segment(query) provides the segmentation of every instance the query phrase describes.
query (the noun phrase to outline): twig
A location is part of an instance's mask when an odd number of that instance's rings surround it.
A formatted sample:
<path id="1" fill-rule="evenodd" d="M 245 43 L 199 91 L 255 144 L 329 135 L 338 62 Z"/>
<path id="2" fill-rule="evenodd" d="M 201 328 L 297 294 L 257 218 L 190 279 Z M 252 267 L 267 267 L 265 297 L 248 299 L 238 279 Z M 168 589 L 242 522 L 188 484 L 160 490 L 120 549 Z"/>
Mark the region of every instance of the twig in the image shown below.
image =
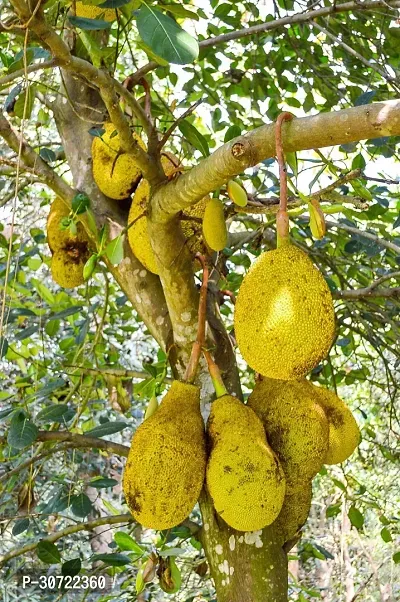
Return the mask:
<path id="1" fill-rule="evenodd" d="M 361 237 L 366 238 L 380 245 L 393 251 L 397 254 L 400 254 L 400 246 L 396 245 L 397 244 L 391 242 L 365 231 L 360 230 L 356 228 L 349 226 L 340 222 L 326 222 L 327 228 L 336 228 L 341 229 Z"/>
<path id="2" fill-rule="evenodd" d="M 195 379 L 201 355 L 202 349 L 205 343 L 206 318 L 208 281 L 209 273 L 206 259 L 200 253 L 196 253 L 196 259 L 202 264 L 203 272 L 202 284 L 201 286 L 198 313 L 198 324 L 196 341 L 193 345 L 189 362 L 184 376 L 184 380 L 189 383 L 193 383 Z"/>
<path id="3" fill-rule="evenodd" d="M 27 66 L 26 73 L 28 74 L 36 72 L 40 70 L 44 70 L 49 69 L 58 65 L 57 59 L 51 59 L 51 60 L 40 62 L 42 63 L 35 63 Z M 0 87 L 4 86 L 9 83 L 20 77 L 25 77 L 25 69 L 21 68 L 0 78 Z"/>
<path id="4" fill-rule="evenodd" d="M 65 367 L 80 371 L 86 374 L 97 375 L 102 377 L 111 376 L 117 377 L 123 379 L 121 380 L 136 378 L 140 379 L 144 379 L 149 377 L 149 373 L 145 372 L 129 370 L 107 368 L 103 370 L 104 369 L 93 369 L 82 366 L 72 365 L 67 364 Z M 167 377 L 163 380 L 168 383 L 173 381 L 172 379 Z"/>
<path id="5" fill-rule="evenodd" d="M 193 113 L 194 110 L 203 102 L 201 98 L 199 100 L 188 108 L 183 114 L 179 116 L 176 120 L 170 127 L 164 135 L 162 139 L 159 144 L 158 149 L 161 150 L 164 146 L 169 138 L 181 122 L 183 120 L 188 116 Z"/>

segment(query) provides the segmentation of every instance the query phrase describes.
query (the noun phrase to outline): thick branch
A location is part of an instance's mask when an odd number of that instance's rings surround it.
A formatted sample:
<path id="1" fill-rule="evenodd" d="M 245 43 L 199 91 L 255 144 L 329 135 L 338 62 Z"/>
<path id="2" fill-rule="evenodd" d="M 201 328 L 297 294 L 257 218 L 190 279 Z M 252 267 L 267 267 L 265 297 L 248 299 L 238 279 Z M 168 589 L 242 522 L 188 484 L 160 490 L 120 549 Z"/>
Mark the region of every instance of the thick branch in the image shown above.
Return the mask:
<path id="1" fill-rule="evenodd" d="M 37 541 L 13 550 L 0 558 L 0 567 L 4 566 L 5 563 L 14 558 L 35 550 L 40 540 L 53 543 L 62 538 L 81 531 L 92 531 L 97 527 L 103 525 L 115 525 L 123 523 L 129 523 L 134 521 L 132 515 L 128 514 L 120 514 L 122 515 L 111 516 L 107 516 L 99 518 L 90 522 L 75 524 L 41 539 Z"/>
<path id="2" fill-rule="evenodd" d="M 40 441 L 47 442 L 51 441 L 66 442 L 70 443 L 70 448 L 94 448 L 104 450 L 111 454 L 115 454 L 120 456 L 127 457 L 129 451 L 129 447 L 110 441 L 94 437 L 67 432 L 47 431 L 39 431 L 36 441 Z"/>
<path id="3" fill-rule="evenodd" d="M 162 192 L 155 194 L 152 203 L 153 220 L 165 224 L 179 211 L 191 205 L 224 184 L 229 179 L 262 161 L 275 155 L 274 124 L 269 124 L 256 129 L 245 135 L 232 140 L 224 145 L 189 171 L 162 187 Z M 293 120 L 283 125 L 284 152 L 319 148 L 379 137 L 400 135 L 400 99 L 341 110 Z"/>

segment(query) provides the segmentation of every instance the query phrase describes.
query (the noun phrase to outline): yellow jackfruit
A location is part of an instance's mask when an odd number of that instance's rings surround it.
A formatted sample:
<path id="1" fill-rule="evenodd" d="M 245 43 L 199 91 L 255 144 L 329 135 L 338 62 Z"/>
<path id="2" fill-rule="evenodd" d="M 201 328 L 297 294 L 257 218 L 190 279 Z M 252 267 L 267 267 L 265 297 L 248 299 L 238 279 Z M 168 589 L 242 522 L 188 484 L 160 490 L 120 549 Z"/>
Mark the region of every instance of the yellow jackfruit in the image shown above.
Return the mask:
<path id="1" fill-rule="evenodd" d="M 346 460 L 354 451 L 359 444 L 361 436 L 359 428 L 352 413 L 345 403 L 333 392 L 324 388 L 313 385 L 316 400 L 322 407 L 328 419 L 329 425 L 329 444 L 327 453 L 324 460 L 325 464 L 337 464 Z"/>
<path id="2" fill-rule="evenodd" d="M 322 275 L 303 251 L 291 245 L 287 245 L 260 255 L 246 274 L 240 287 L 235 306 L 234 317 L 235 334 L 239 348 L 244 359 L 254 370 L 267 377 L 286 380 L 300 378 L 308 373 L 326 356 L 334 339 L 335 327 L 334 307 L 330 291 Z"/>
<path id="3" fill-rule="evenodd" d="M 134 158 L 121 150 L 119 134 L 113 135 L 117 130 L 112 122 L 106 122 L 103 127 L 105 130 L 101 138 L 97 136 L 93 139 L 92 146 L 93 176 L 98 187 L 106 196 L 118 200 L 126 199 L 135 189 L 141 177 L 141 172 Z M 135 132 L 131 135 L 138 143 L 140 147 L 144 150 L 145 146 L 140 137 Z"/>
<path id="4" fill-rule="evenodd" d="M 193 205 L 187 208 L 182 211 L 180 224 L 183 232 L 188 242 L 189 249 L 194 256 L 196 252 L 203 253 L 204 251 L 204 246 L 202 238 L 202 222 L 192 218 L 197 218 L 203 220 L 206 206 L 209 199 L 209 197 L 205 197 Z"/>
<path id="5" fill-rule="evenodd" d="M 215 251 L 221 251 L 227 244 L 228 238 L 228 234 L 225 220 L 223 203 L 218 198 L 212 198 L 207 202 L 203 219 L 203 234 L 205 241 L 210 248 Z"/>
<path id="6" fill-rule="evenodd" d="M 233 202 L 235 204 L 240 207 L 243 207 L 247 205 L 247 194 L 244 188 L 234 180 L 229 180 L 227 184 L 227 190 L 229 197 Z"/>
<path id="7" fill-rule="evenodd" d="M 224 395 L 213 402 L 207 428 L 211 443 L 211 453 L 208 460 L 206 474 L 207 486 L 216 510 L 228 525 L 239 531 L 253 531 L 261 529 L 270 524 L 277 518 L 283 503 L 285 492 L 285 476 L 277 457 L 267 443 L 262 424 L 254 412 L 233 396 Z"/>
<path id="8" fill-rule="evenodd" d="M 76 250 L 72 247 L 70 251 L 62 250 L 55 251 L 51 259 L 51 271 L 53 280 L 63 288 L 73 288 L 83 284 L 84 282 L 83 269 L 87 259 L 87 253 L 80 255 L 78 250 Z"/>
<path id="9" fill-rule="evenodd" d="M 312 498 L 312 486 L 311 481 L 306 481 L 295 488 L 287 488 L 283 505 L 280 513 L 274 524 L 275 528 L 275 532 L 282 543 L 289 541 L 296 535 L 305 523 L 309 514 Z"/>
<path id="10" fill-rule="evenodd" d="M 68 207 L 58 196 L 52 203 L 50 209 L 47 221 L 47 241 L 50 249 L 53 253 L 62 249 L 67 245 L 74 242 L 81 243 L 88 240 L 87 236 L 82 224 L 79 222 L 76 224 L 77 228 L 77 233 L 74 237 L 71 233 L 70 229 L 62 230 L 60 228 L 60 223 L 63 218 L 68 217 L 70 211 Z"/>
<path id="11" fill-rule="evenodd" d="M 163 399 L 157 411 L 141 424 L 134 434 L 123 477 L 123 488 L 127 504 L 136 520 L 145 527 L 161 530 L 171 528 L 183 521 L 189 515 L 199 496 L 204 481 L 206 460 L 204 425 L 200 410 L 200 392 L 198 387 L 174 380 L 170 389 Z"/>
<path id="12" fill-rule="evenodd" d="M 253 409 L 264 425 L 268 441 L 281 462 L 286 478 L 287 483 L 292 487 L 311 479 L 319 472 L 325 459 L 328 449 L 329 427 L 327 418 L 320 405 L 315 400 L 314 387 L 305 379 L 297 381 L 279 381 L 275 379 L 264 379 L 257 383 L 248 400 L 249 407 Z"/>
<path id="13" fill-rule="evenodd" d="M 111 22 L 115 21 L 117 17 L 115 9 L 107 8 L 101 8 L 100 6 L 84 4 L 83 2 L 78 0 L 76 3 L 76 16 L 79 17 L 91 19 L 101 19 L 106 21 Z"/>

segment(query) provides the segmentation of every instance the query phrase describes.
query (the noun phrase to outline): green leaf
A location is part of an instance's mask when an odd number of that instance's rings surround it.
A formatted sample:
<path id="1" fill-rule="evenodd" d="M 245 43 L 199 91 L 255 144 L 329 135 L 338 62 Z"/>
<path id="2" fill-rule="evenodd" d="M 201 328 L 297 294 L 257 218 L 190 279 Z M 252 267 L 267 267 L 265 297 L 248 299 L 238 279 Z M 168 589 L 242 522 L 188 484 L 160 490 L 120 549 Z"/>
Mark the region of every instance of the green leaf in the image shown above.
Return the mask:
<path id="1" fill-rule="evenodd" d="M 47 422 L 60 422 L 62 418 L 66 413 L 69 409 L 67 405 L 63 404 L 53 404 L 41 410 L 36 416 L 36 421 Z"/>
<path id="2" fill-rule="evenodd" d="M 13 527 L 12 532 L 13 536 L 16 536 L 22 533 L 28 529 L 30 522 L 31 521 L 27 518 L 21 518 L 16 521 Z"/>
<path id="3" fill-rule="evenodd" d="M 61 560 L 61 556 L 59 551 L 57 547 L 54 543 L 48 541 L 42 540 L 37 544 L 36 553 L 39 559 L 43 562 L 47 564 L 58 564 Z"/>
<path id="4" fill-rule="evenodd" d="M 85 436 L 98 437 L 102 437 L 119 432 L 123 430 L 129 426 L 128 424 L 122 421 L 111 421 L 102 424 L 90 430 L 85 432 Z"/>
<path id="5" fill-rule="evenodd" d="M 225 143 L 241 135 L 242 131 L 240 127 L 237 125 L 230 125 L 225 134 L 224 140 L 224 144 Z"/>
<path id="6" fill-rule="evenodd" d="M 144 555 L 145 551 L 129 534 L 122 531 L 119 531 L 114 534 L 114 540 L 120 549 L 124 551 L 131 551 L 138 555 Z"/>
<path id="7" fill-rule="evenodd" d="M 27 91 L 22 92 L 15 103 L 14 108 L 14 112 L 16 116 L 22 119 L 30 119 L 32 113 L 35 97 L 34 87 L 30 86 Z"/>
<path id="8" fill-rule="evenodd" d="M 178 25 L 174 20 L 155 9 L 143 3 L 139 11 L 137 18 L 137 25 L 140 36 L 145 43 L 148 44 L 153 51 L 162 58 L 171 63 L 184 65 L 192 62 L 197 58 L 199 51 L 198 42 Z"/>
<path id="9" fill-rule="evenodd" d="M 55 153 L 52 149 L 45 147 L 40 149 L 39 154 L 42 159 L 48 163 L 55 161 L 57 157 Z"/>
<path id="10" fill-rule="evenodd" d="M 49 314 L 49 318 L 53 320 L 55 320 L 62 319 L 81 312 L 84 306 L 80 305 L 76 305 L 65 309 L 58 312 Z"/>
<path id="11" fill-rule="evenodd" d="M 182 548 L 172 547 L 171 548 L 167 548 L 158 552 L 158 555 L 162 557 L 179 556 L 186 553 L 186 550 Z"/>
<path id="12" fill-rule="evenodd" d="M 2 336 L 0 336 L 0 359 L 6 355 L 9 346 L 8 342 L 6 338 Z"/>
<path id="13" fill-rule="evenodd" d="M 82 493 L 76 496 L 72 496 L 71 509 L 74 515 L 84 518 L 92 511 L 92 504 L 89 498 L 86 494 Z"/>
<path id="14" fill-rule="evenodd" d="M 88 486 L 99 489 L 102 488 L 106 488 L 113 487 L 118 484 L 118 481 L 112 478 L 102 477 L 100 477 L 93 480 L 88 483 Z"/>
<path id="15" fill-rule="evenodd" d="M 8 434 L 7 441 L 10 446 L 17 449 L 22 449 L 28 446 L 37 438 L 38 430 L 35 424 L 34 424 L 28 419 L 23 411 L 20 411 L 15 414 L 11 420 L 10 427 Z"/>
<path id="16" fill-rule="evenodd" d="M 69 15 L 68 19 L 73 26 L 80 29 L 88 31 L 93 31 L 109 29 L 113 23 L 99 19 L 91 19 L 82 17 L 70 16 Z"/>
<path id="17" fill-rule="evenodd" d="M 83 277 L 85 281 L 89 279 L 92 275 L 96 267 L 97 261 L 99 256 L 95 253 L 96 254 L 92 254 L 86 262 L 83 269 Z"/>
<path id="18" fill-rule="evenodd" d="M 196 127 L 186 120 L 182 120 L 179 125 L 179 128 L 183 135 L 195 148 L 201 152 L 204 157 L 208 156 L 210 154 L 208 144 L 206 138 L 198 131 Z"/>
<path id="19" fill-rule="evenodd" d="M 392 536 L 390 532 L 387 528 L 388 527 L 385 527 L 381 530 L 380 534 L 384 542 L 388 543 L 392 541 L 393 541 Z"/>
<path id="20" fill-rule="evenodd" d="M 352 525 L 358 529 L 361 529 L 364 523 L 364 517 L 362 513 L 353 505 L 352 505 L 349 510 L 348 512 L 348 516 Z"/>
<path id="21" fill-rule="evenodd" d="M 48 288 L 37 279 L 35 278 L 31 278 L 31 282 L 32 284 L 35 288 L 40 296 L 50 305 L 54 305 L 55 301 L 54 295 L 51 292 Z"/>
<path id="22" fill-rule="evenodd" d="M 121 233 L 120 235 L 108 243 L 105 249 L 105 253 L 112 265 L 118 265 L 122 260 L 124 256 L 124 243 L 125 235 Z"/>
<path id="23" fill-rule="evenodd" d="M 394 553 L 392 557 L 395 564 L 399 564 L 400 562 L 400 550 L 399 552 Z"/>
<path id="24" fill-rule="evenodd" d="M 73 212 L 77 215 L 85 213 L 88 208 L 90 208 L 90 200 L 88 196 L 84 193 L 78 193 L 73 197 L 71 205 L 72 209 Z"/>
<path id="25" fill-rule="evenodd" d="M 73 576 L 78 575 L 81 569 L 81 562 L 80 558 L 74 558 L 62 564 L 61 571 L 62 575 L 69 576 Z"/>
<path id="26" fill-rule="evenodd" d="M 92 562 L 99 561 L 99 560 L 111 566 L 123 566 L 128 564 L 132 564 L 131 559 L 127 556 L 122 554 L 116 553 L 109 554 L 97 554 L 92 557 Z"/>
<path id="27" fill-rule="evenodd" d="M 132 0 L 106 0 L 106 1 L 102 3 L 97 5 L 99 9 L 100 8 L 103 9 L 107 8 L 111 8 L 115 9 L 125 5 L 129 3 Z"/>
<path id="28" fill-rule="evenodd" d="M 163 10 L 168 12 L 179 18 L 187 18 L 192 19 L 198 21 L 200 17 L 195 13 L 186 9 L 183 5 L 175 4 L 167 4 L 162 6 Z"/>

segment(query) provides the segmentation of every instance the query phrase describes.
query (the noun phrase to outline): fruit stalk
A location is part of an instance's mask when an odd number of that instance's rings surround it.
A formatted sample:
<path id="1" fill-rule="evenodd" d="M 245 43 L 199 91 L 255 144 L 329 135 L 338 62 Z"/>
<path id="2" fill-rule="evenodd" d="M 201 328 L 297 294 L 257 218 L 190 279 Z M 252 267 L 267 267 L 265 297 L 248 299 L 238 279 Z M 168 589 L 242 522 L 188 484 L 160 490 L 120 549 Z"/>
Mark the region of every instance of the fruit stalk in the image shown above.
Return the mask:
<path id="1" fill-rule="evenodd" d="M 279 168 L 280 190 L 280 201 L 276 219 L 277 229 L 277 246 L 280 247 L 289 244 L 289 219 L 287 211 L 287 172 L 283 150 L 282 135 L 282 123 L 293 118 L 292 114 L 288 112 L 284 112 L 279 115 L 276 122 L 275 133 L 275 138 L 276 152 Z"/>
<path id="2" fill-rule="evenodd" d="M 205 344 L 206 317 L 207 303 L 207 296 L 209 272 L 207 263 L 205 257 L 199 253 L 196 253 L 196 259 L 201 263 L 203 270 L 202 283 L 200 291 L 199 307 L 198 312 L 198 324 L 196 340 L 193 345 L 190 359 L 184 377 L 184 382 L 193 383 L 195 379 L 199 363 L 202 350 Z"/>
<path id="3" fill-rule="evenodd" d="M 209 351 L 203 348 L 203 354 L 207 362 L 209 372 L 217 397 L 218 398 L 222 396 L 227 394 L 227 391 L 221 376 L 220 370 L 213 360 L 211 355 Z"/>

